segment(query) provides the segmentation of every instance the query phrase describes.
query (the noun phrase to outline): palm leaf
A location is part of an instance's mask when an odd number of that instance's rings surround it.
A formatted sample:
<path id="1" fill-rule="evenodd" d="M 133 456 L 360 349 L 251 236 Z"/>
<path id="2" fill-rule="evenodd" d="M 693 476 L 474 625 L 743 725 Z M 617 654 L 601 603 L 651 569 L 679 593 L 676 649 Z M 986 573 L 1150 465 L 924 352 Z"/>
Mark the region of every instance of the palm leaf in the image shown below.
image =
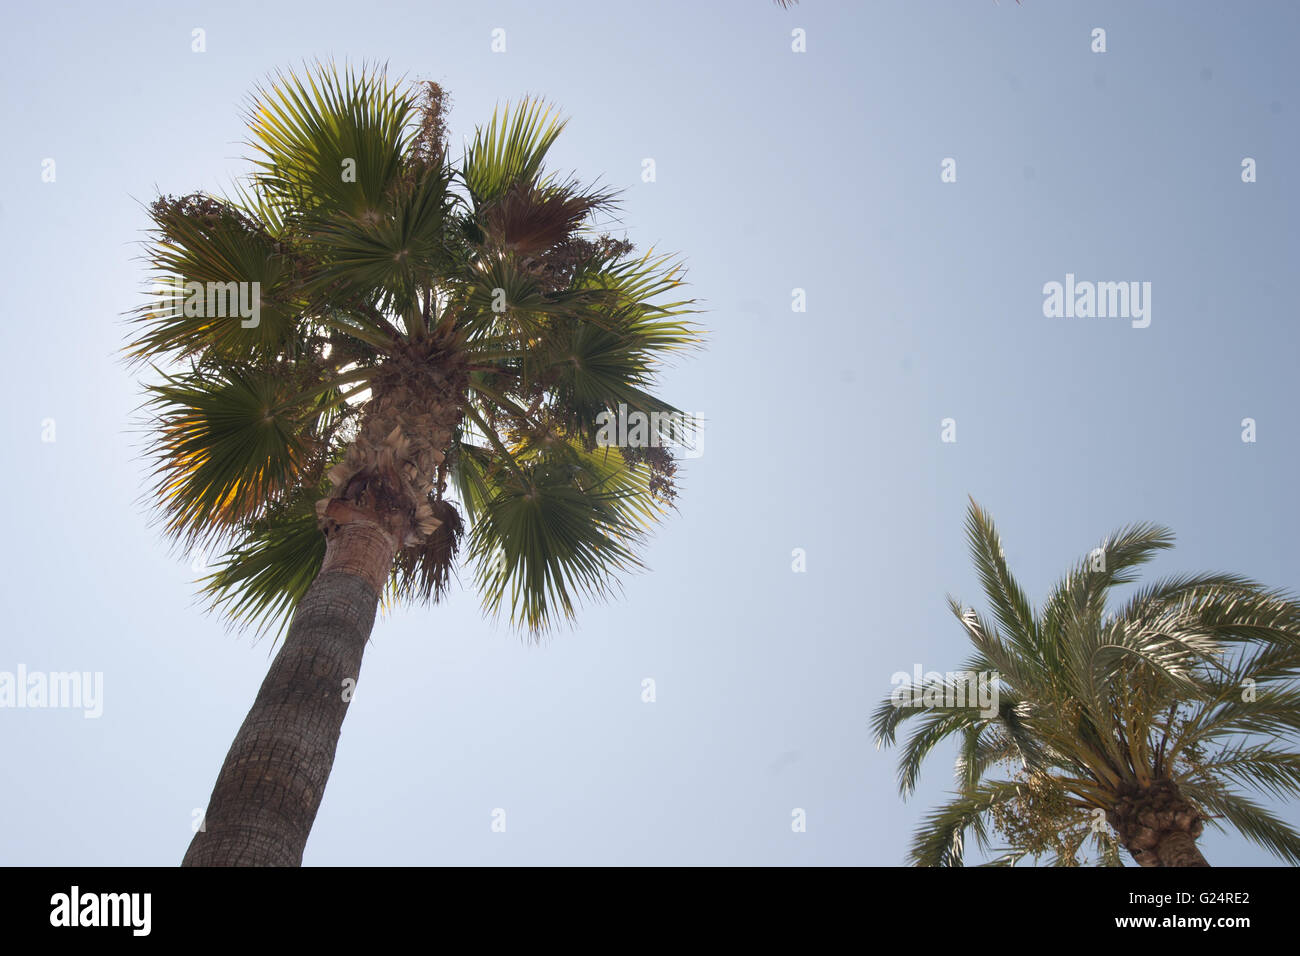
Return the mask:
<path id="1" fill-rule="evenodd" d="M 156 489 L 171 535 L 194 539 L 221 532 L 261 517 L 292 490 L 318 458 L 321 409 L 314 395 L 297 392 L 295 377 L 284 370 L 265 371 L 225 368 L 219 374 L 196 372 L 164 377 L 163 384 L 150 386 L 147 406 L 154 414 L 154 440 L 151 453 L 155 461 Z"/>
<path id="2" fill-rule="evenodd" d="M 524 98 L 512 111 L 508 103 L 501 111 L 494 110 L 491 122 L 484 128 L 477 129 L 473 140 L 466 151 L 463 163 L 463 178 L 477 209 L 500 199 L 513 185 L 531 183 L 539 175 L 547 153 L 567 123 L 556 115 L 552 107 L 541 101 Z"/>

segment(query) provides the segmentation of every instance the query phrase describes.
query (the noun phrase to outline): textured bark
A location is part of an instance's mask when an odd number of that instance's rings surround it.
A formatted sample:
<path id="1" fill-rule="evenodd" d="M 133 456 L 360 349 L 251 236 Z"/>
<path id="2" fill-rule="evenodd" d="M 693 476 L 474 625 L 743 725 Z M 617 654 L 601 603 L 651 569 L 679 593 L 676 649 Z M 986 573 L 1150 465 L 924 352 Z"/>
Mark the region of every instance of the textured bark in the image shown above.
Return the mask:
<path id="1" fill-rule="evenodd" d="M 1203 830 L 1203 820 L 1198 810 L 1182 796 L 1173 780 L 1159 780 L 1144 788 L 1131 788 L 1121 794 L 1116 806 L 1108 813 L 1108 820 L 1115 829 L 1120 841 L 1140 865 L 1146 867 L 1168 867 L 1209 866 L 1194 843 Z"/>
<path id="2" fill-rule="evenodd" d="M 1186 831 L 1177 830 L 1164 833 L 1156 849 L 1156 853 L 1162 867 L 1209 867 L 1210 865 L 1200 853 L 1193 837 Z"/>
<path id="3" fill-rule="evenodd" d="M 317 502 L 318 523 L 328 542 L 322 569 L 296 608 L 289 631 L 225 760 L 205 814 L 205 830 L 196 834 L 184 859 L 184 866 L 298 865 L 327 784 L 346 711 L 345 681 L 358 679 L 363 650 L 373 626 L 378 601 L 400 551 L 410 554 L 429 544 L 442 522 L 436 515 L 446 454 L 460 416 L 467 379 L 464 354 L 452 330 L 421 338 L 376 370 L 360 430 L 343 460 L 331 470 L 332 496 Z"/>
<path id="4" fill-rule="evenodd" d="M 328 501 L 343 499 L 387 517 L 402 546 L 420 546 L 440 524 L 432 509 L 431 494 L 442 491 L 440 478 L 453 435 L 461 420 L 467 382 L 466 356 L 453 330 L 447 330 L 409 344 L 405 350 L 395 354 L 374 372 L 370 381 L 371 395 L 359 433 L 342 461 L 330 470 L 334 496 L 317 504 L 323 521 Z"/>
<path id="5" fill-rule="evenodd" d="M 380 522 L 342 502 L 333 502 L 326 555 L 320 572 L 298 605 L 287 635 L 224 762 L 206 810 L 205 829 L 195 835 L 182 866 L 298 866 L 328 780 L 347 707 L 344 681 L 357 679 L 365 643 L 373 627 L 379 596 L 392 564 L 399 541 Z"/>

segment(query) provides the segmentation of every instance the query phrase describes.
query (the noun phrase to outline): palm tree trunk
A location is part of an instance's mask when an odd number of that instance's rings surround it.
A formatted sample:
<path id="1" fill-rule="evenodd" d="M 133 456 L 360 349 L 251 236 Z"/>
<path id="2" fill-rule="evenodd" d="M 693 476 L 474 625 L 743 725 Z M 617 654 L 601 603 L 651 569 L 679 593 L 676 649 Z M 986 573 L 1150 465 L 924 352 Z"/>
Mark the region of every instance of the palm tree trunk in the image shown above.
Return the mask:
<path id="1" fill-rule="evenodd" d="M 224 762 L 207 807 L 203 829 L 195 835 L 182 866 L 298 866 L 328 780 L 351 693 L 347 680 L 357 680 L 364 647 L 373 627 L 379 596 L 390 572 L 399 542 L 375 517 L 335 499 L 331 504 L 326 554 L 319 573 L 297 607 L 287 635 Z"/>
<path id="2" fill-rule="evenodd" d="M 1161 867 L 1209 867 L 1210 865 L 1200 852 L 1193 837 L 1186 831 L 1176 830 L 1163 834 L 1156 848 L 1156 854 Z"/>
<path id="3" fill-rule="evenodd" d="M 1176 783 L 1170 779 L 1159 779 L 1146 786 L 1133 785 L 1124 789 L 1117 802 L 1107 815 L 1120 840 L 1141 867 L 1209 867 L 1208 863 L 1197 849 L 1196 840 L 1203 832 L 1203 820 L 1197 808 L 1183 797 Z"/>

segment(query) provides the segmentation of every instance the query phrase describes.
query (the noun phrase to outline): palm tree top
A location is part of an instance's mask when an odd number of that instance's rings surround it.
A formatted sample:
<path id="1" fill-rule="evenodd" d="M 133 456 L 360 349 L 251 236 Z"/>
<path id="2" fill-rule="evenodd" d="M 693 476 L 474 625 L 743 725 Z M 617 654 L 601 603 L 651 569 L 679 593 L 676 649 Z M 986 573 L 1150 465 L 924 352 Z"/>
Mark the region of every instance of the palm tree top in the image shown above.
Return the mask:
<path id="1" fill-rule="evenodd" d="M 972 500 L 966 519 L 967 544 L 989 609 L 987 616 L 951 597 L 948 604 L 973 648 L 962 672 L 995 674 L 997 714 L 957 706 L 899 706 L 900 694 L 882 702 L 871 720 L 878 746 L 893 746 L 902 723 L 913 718 L 919 726 L 902 747 L 897 775 L 902 795 L 914 793 L 921 766 L 940 742 L 954 738 L 958 747 L 956 791 L 948 802 L 925 818 L 911 849 L 911 862 L 923 865 L 961 865 L 968 834 L 987 850 L 1001 837 L 1003 864 L 1045 855 L 1060 865 L 1075 865 L 1086 843 L 1103 863 L 1119 864 L 1118 847 L 1097 810 L 1135 856 L 1155 851 L 1136 819 L 1139 801 L 1163 801 L 1193 839 L 1205 823 L 1231 827 L 1290 863 L 1300 862 L 1300 833 L 1237 787 L 1276 797 L 1300 795 L 1300 607 L 1288 592 L 1270 590 L 1241 575 L 1219 573 L 1182 575 L 1155 581 L 1110 607 L 1112 589 L 1137 581 L 1137 569 L 1174 544 L 1172 531 L 1144 522 L 1118 530 L 1081 559 L 1035 608 L 1009 568 L 989 513 Z"/>
<path id="2" fill-rule="evenodd" d="M 461 558 L 472 561 L 486 608 L 535 633 L 573 615 L 579 597 L 601 597 L 617 586 L 617 574 L 640 568 L 639 549 L 651 525 L 673 507 L 675 464 L 665 442 L 642 449 L 598 447 L 601 415 L 624 408 L 681 429 L 682 412 L 655 394 L 665 361 L 701 343 L 680 261 L 597 231 L 596 218 L 618 208 L 614 192 L 546 171 L 545 158 L 566 124 L 552 105 L 530 97 L 496 111 L 454 161 L 447 146 L 447 96 L 438 84 L 390 82 L 383 67 L 316 64 L 299 72 L 280 72 L 255 89 L 247 109 L 251 172 L 226 196 L 200 192 L 155 200 L 146 258 L 167 295 L 139 308 L 127 355 L 156 376 L 147 386 L 149 449 L 164 530 L 184 547 L 223 552 L 203 584 L 209 600 L 238 623 L 279 630 L 321 566 L 325 545 L 318 529 L 343 497 L 385 498 L 401 546 L 385 599 L 437 600 Z M 213 312 L 211 288 L 230 285 L 259 291 L 256 322 Z"/>

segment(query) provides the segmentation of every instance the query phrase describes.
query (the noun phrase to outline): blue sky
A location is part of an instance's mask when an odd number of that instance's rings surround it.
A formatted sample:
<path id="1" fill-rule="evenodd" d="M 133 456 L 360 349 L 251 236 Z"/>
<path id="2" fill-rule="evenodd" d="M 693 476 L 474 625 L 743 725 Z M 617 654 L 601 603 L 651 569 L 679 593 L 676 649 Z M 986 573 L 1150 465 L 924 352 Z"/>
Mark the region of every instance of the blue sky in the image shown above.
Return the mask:
<path id="1" fill-rule="evenodd" d="M 1294 228 L 1298 7 L 1282 2 L 805 3 L 787 12 L 764 0 L 709 3 L 316 3 L 25 4 L 5 12 L 0 48 L 5 144 L 0 154 L 0 240 L 11 364 L 2 379 L 11 544 L 4 577 L 10 620 L 0 647 L 0 670 L 103 671 L 104 716 L 92 721 L 71 710 L 1 711 L 0 864 L 177 864 L 273 648 L 227 628 L 196 605 L 190 559 L 163 541 L 142 498 L 149 481 L 132 423 L 139 382 L 115 357 L 146 278 L 138 247 L 154 195 L 220 189 L 245 170 L 241 104 L 267 73 L 317 57 L 388 62 L 391 74 L 440 81 L 452 94 L 455 139 L 525 92 L 551 98 L 572 119 L 549 164 L 623 189 L 623 226 L 638 246 L 683 254 L 710 333 L 708 349 L 667 372 L 666 397 L 707 419 L 702 456 L 685 464 L 678 513 L 655 534 L 646 572 L 537 647 L 483 618 L 468 588 L 439 608 L 399 610 L 377 623 L 306 864 L 900 864 L 913 826 L 950 783 L 949 761 L 937 757 L 907 804 L 894 791 L 894 754 L 875 752 L 866 719 L 896 670 L 957 668 L 967 652 L 944 595 L 979 601 L 961 530 L 968 494 L 994 513 L 1010 560 L 1034 598 L 1114 527 L 1142 519 L 1171 525 L 1179 542 L 1151 571 L 1233 570 L 1283 588 L 1297 584 Z M 1044 317 L 1042 285 L 1070 274 L 1082 279 L 1152 283 L 1151 324 Z M 1213 864 L 1272 864 L 1264 850 L 1211 831 L 1201 843 Z M 807 810 L 807 833 L 791 832 L 791 809 Z M 1242 158 L 1256 159 L 1258 182 L 1241 182 Z M 946 157 L 957 160 L 957 182 L 939 181 Z M 490 831 L 494 808 L 507 810 L 507 832 Z M 942 419 L 955 419 L 957 442 L 941 442 Z M 806 30 L 807 52 L 791 51 L 792 29 Z M 1107 52 L 1090 50 L 1095 27 L 1106 29 Z M 807 311 L 792 312 L 792 289 L 806 290 Z M 794 548 L 805 549 L 807 572 L 791 572 Z M 656 703 L 641 702 L 643 679 L 656 681 Z M 205 30 L 206 52 L 191 52 L 192 29 Z M 1256 420 L 1257 442 L 1240 440 L 1246 417 Z M 641 182 L 643 159 L 655 159 L 656 181 Z M 506 30 L 506 52 L 490 50 L 495 28 Z"/>

